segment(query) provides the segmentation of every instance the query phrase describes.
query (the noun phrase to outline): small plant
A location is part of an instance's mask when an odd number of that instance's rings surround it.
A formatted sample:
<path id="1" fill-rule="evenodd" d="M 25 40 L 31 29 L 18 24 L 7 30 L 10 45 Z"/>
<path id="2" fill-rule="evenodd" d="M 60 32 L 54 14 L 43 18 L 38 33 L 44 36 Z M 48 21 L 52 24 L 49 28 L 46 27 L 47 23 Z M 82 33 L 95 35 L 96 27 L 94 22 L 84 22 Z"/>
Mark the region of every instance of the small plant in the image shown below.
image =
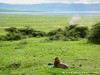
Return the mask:
<path id="1" fill-rule="evenodd" d="M 11 64 L 6 68 L 11 68 L 16 69 L 20 67 L 21 65 L 21 63 L 19 62 L 15 62 Z"/>

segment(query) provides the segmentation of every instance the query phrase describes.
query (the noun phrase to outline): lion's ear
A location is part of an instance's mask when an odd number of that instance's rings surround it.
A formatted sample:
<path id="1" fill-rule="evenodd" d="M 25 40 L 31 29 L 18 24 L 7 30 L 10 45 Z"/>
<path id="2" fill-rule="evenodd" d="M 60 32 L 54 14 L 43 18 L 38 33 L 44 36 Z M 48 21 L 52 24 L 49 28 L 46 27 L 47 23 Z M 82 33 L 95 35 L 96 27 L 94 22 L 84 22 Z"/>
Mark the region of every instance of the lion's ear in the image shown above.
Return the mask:
<path id="1" fill-rule="evenodd" d="M 59 57 L 56 57 L 55 60 L 59 60 Z"/>

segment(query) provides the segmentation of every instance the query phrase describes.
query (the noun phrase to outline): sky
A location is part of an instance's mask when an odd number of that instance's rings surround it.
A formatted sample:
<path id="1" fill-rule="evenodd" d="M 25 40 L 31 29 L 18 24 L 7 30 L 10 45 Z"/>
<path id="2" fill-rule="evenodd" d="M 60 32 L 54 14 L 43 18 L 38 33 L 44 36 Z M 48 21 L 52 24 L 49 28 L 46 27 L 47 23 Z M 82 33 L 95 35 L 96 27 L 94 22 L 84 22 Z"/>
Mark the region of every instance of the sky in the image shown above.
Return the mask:
<path id="1" fill-rule="evenodd" d="M 0 3 L 4 3 L 17 4 L 34 4 L 47 3 L 78 3 L 89 4 L 96 3 L 100 3 L 100 0 L 0 0 Z"/>

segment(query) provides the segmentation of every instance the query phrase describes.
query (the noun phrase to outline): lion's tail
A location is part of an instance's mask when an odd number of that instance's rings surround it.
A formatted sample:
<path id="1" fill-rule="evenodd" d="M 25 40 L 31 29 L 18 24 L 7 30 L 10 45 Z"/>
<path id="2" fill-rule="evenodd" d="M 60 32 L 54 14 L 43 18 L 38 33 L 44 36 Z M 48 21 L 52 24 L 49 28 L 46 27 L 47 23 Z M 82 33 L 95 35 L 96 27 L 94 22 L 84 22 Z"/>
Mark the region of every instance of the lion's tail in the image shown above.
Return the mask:
<path id="1" fill-rule="evenodd" d="M 55 65 L 52 63 L 48 63 L 48 65 Z"/>

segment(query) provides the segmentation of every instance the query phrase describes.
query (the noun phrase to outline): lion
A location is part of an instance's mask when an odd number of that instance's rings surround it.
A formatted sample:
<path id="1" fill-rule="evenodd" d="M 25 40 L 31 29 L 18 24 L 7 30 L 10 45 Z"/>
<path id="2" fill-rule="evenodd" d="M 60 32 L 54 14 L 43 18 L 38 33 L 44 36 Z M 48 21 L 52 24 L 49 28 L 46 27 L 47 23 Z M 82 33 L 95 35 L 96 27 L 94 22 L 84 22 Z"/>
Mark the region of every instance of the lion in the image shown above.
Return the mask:
<path id="1" fill-rule="evenodd" d="M 57 56 L 54 60 L 54 67 L 57 68 L 61 68 L 65 69 L 69 67 L 65 64 L 63 64 L 61 63 L 59 58 Z"/>

